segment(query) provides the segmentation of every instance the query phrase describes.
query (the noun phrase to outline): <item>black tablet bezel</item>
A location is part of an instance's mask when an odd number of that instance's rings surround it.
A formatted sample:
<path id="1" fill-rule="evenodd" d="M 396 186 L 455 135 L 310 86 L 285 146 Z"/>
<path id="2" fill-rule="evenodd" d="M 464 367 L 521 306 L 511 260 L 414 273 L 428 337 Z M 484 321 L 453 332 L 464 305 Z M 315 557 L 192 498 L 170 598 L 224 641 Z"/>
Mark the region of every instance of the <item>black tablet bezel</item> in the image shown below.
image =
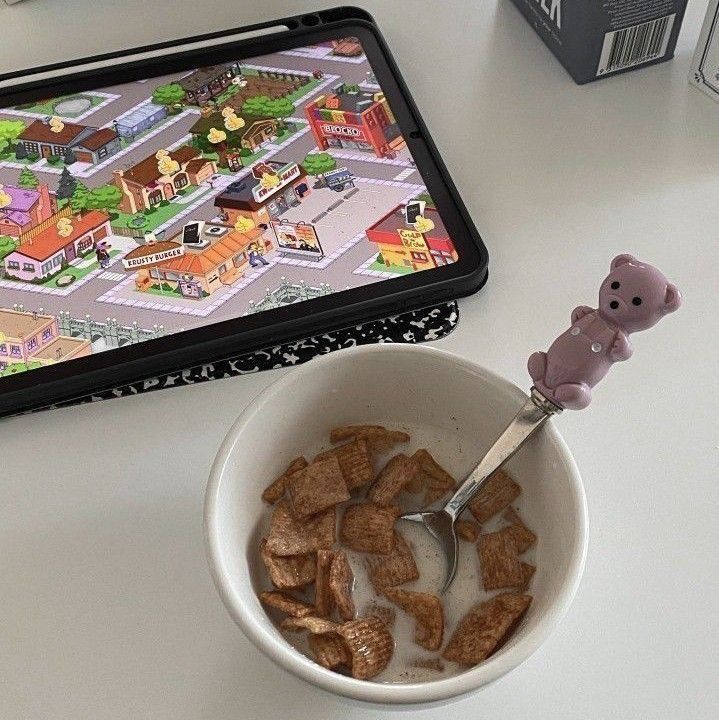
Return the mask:
<path id="1" fill-rule="evenodd" d="M 112 85 L 231 60 L 239 60 L 349 35 L 358 37 L 394 113 L 424 181 L 458 250 L 459 260 L 454 264 L 359 287 L 291 305 L 208 325 L 0 379 L 0 416 L 46 405 L 205 362 L 216 361 L 279 343 L 408 309 L 475 292 L 487 279 L 488 253 L 463 204 L 376 25 L 365 11 L 354 8 L 339 8 L 209 35 L 204 38 L 217 38 L 267 26 L 286 25 L 289 31 L 172 54 L 172 47 L 198 41 L 194 38 L 102 56 L 111 64 L 101 69 L 71 71 L 86 61 L 47 66 L 23 74 L 11 73 L 0 77 L 0 81 L 18 77 L 12 90 L 0 90 L 0 108 L 45 97 Z M 32 74 L 68 67 L 62 78 L 32 81 Z M 167 55 L 123 62 L 121 58 L 166 47 Z"/>

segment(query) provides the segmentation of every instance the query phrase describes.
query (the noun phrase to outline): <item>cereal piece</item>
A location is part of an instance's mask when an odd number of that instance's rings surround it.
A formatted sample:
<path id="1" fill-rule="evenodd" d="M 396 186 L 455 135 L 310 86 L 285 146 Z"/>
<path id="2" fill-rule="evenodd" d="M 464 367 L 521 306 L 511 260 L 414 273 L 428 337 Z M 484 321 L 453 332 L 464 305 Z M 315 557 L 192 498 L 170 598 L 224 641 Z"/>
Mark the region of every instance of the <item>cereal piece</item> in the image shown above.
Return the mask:
<path id="1" fill-rule="evenodd" d="M 300 632 L 298 631 L 307 630 L 312 634 L 321 634 L 334 632 L 338 629 L 339 624 L 330 620 L 313 616 L 305 616 L 301 617 L 290 617 L 286 618 L 281 622 L 280 627 L 286 630 Z"/>
<path id="2" fill-rule="evenodd" d="M 345 666 L 349 668 L 352 661 L 352 657 L 347 646 L 340 636 L 333 632 L 329 633 L 317 634 L 311 634 L 308 640 L 309 647 L 314 656 L 317 663 L 329 669 L 333 669 L 341 665 Z"/>
<path id="3" fill-rule="evenodd" d="M 477 541 L 481 529 L 478 524 L 472 521 L 460 519 L 456 521 L 455 526 L 458 537 L 466 541 L 473 543 Z"/>
<path id="4" fill-rule="evenodd" d="M 367 499 L 378 505 L 386 507 L 391 505 L 394 499 L 406 485 L 412 481 L 419 471 L 419 464 L 401 453 L 391 458 L 380 472 L 377 478 L 369 490 Z"/>
<path id="5" fill-rule="evenodd" d="M 420 494 L 424 491 L 429 477 L 424 473 L 420 471 L 414 474 L 411 480 L 407 483 L 403 489 L 403 491 L 414 495 Z"/>
<path id="6" fill-rule="evenodd" d="M 330 441 L 334 444 L 343 440 L 363 438 L 367 443 L 368 447 L 371 452 L 378 453 L 388 452 L 395 444 L 409 442 L 410 436 L 405 432 L 393 430 L 387 430 L 384 426 L 374 425 L 350 425 L 332 429 L 330 436 Z"/>
<path id="7" fill-rule="evenodd" d="M 360 438 L 333 449 L 319 453 L 315 458 L 315 462 L 333 456 L 337 458 L 348 490 L 352 490 L 367 484 L 374 478 L 374 472 L 367 444 L 364 439 Z"/>
<path id="8" fill-rule="evenodd" d="M 523 522 L 517 511 L 510 507 L 503 514 L 503 519 L 510 523 L 509 527 L 503 529 L 503 532 L 507 532 L 513 536 L 516 544 L 518 553 L 521 554 L 527 551 L 537 540 L 537 536 L 530 530 L 526 526 Z"/>
<path id="9" fill-rule="evenodd" d="M 504 593 L 474 607 L 459 623 L 442 654 L 442 658 L 467 666 L 477 665 L 491 655 L 510 635 L 516 627 L 532 601 L 531 596 L 517 593 Z"/>
<path id="10" fill-rule="evenodd" d="M 335 553 L 331 565 L 329 575 L 329 587 L 340 616 L 344 620 L 352 620 L 355 616 L 355 607 L 352 598 L 352 590 L 354 582 L 354 576 L 346 555 L 342 550 Z"/>
<path id="11" fill-rule="evenodd" d="M 443 634 L 444 622 L 443 605 L 437 596 L 428 593 L 407 591 L 399 588 L 387 588 L 384 593 L 386 597 L 401 608 L 408 614 L 415 619 L 415 642 L 426 649 L 432 651 L 437 650 L 441 647 Z"/>
<path id="12" fill-rule="evenodd" d="M 271 521 L 269 534 L 267 540 L 269 551 L 275 555 L 282 556 L 305 554 L 323 548 L 331 548 L 335 540 L 335 508 L 331 507 L 324 512 L 304 521 L 299 520 L 293 516 L 288 500 L 283 499 L 276 504 Z"/>
<path id="13" fill-rule="evenodd" d="M 394 641 L 389 631 L 383 622 L 375 617 L 369 617 L 348 621 L 339 626 L 336 631 L 343 639 L 351 654 L 351 673 L 354 678 L 366 680 L 375 677 L 387 666 L 392 656 L 394 648 Z"/>
<path id="14" fill-rule="evenodd" d="M 313 607 L 304 603 L 288 594 L 280 591 L 267 591 L 260 594 L 260 600 L 266 605 L 276 609 L 292 617 L 301 617 L 311 615 L 316 611 Z"/>
<path id="15" fill-rule="evenodd" d="M 386 555 L 391 552 L 393 545 L 393 530 L 395 521 L 400 513 L 400 509 L 395 507 L 385 508 L 366 502 L 349 506 L 345 511 L 340 526 L 340 540 L 348 547 L 359 552 L 376 553 Z"/>
<path id="16" fill-rule="evenodd" d="M 536 567 L 526 562 L 522 562 L 521 567 L 523 579 L 521 584 L 519 586 L 519 590 L 526 591 L 529 587 L 536 570 Z"/>
<path id="17" fill-rule="evenodd" d="M 421 669 L 432 670 L 438 672 L 444 672 L 445 666 L 439 658 L 416 658 L 410 662 L 410 667 Z"/>
<path id="18" fill-rule="evenodd" d="M 479 539 L 478 551 L 480 559 L 482 580 L 484 589 L 489 590 L 518 586 L 524 580 L 517 551 L 516 543 L 512 535 L 503 531 L 493 533 L 481 535 Z"/>
<path id="19" fill-rule="evenodd" d="M 469 506 L 471 512 L 480 524 L 485 522 L 503 509 L 517 498 L 521 492 L 521 487 L 507 474 L 503 470 L 499 470 L 489 478 Z"/>
<path id="20" fill-rule="evenodd" d="M 413 454 L 412 459 L 417 462 L 420 468 L 420 473 L 423 478 L 423 482 L 426 487 L 425 495 L 423 501 L 423 506 L 429 506 L 454 489 L 456 484 L 454 478 L 440 466 L 426 449 L 420 449 Z"/>
<path id="21" fill-rule="evenodd" d="M 316 562 L 314 554 L 308 554 L 280 557 L 269 552 L 267 539 L 263 539 L 260 546 L 261 557 L 267 569 L 272 584 L 280 590 L 303 587 L 313 582 L 315 578 L 316 568 Z"/>
<path id="22" fill-rule="evenodd" d="M 399 532 L 394 531 L 393 546 L 389 556 L 385 557 L 377 557 L 368 559 L 368 576 L 377 594 L 382 594 L 387 587 L 397 586 L 419 578 L 419 572 L 410 548 L 404 538 Z"/>
<path id="23" fill-rule="evenodd" d="M 322 617 L 331 617 L 334 607 L 334 598 L 330 586 L 330 568 L 335 555 L 334 551 L 325 549 L 321 549 L 317 551 L 317 558 L 315 588 L 315 615 Z"/>
<path id="24" fill-rule="evenodd" d="M 374 601 L 370 601 L 364 608 L 362 615 L 364 617 L 376 617 L 384 623 L 389 630 L 393 628 L 396 617 L 396 612 L 394 608 L 389 606 L 379 604 Z"/>
<path id="25" fill-rule="evenodd" d="M 371 452 L 378 454 L 386 453 L 393 449 L 395 445 L 407 443 L 410 439 L 410 435 L 406 432 L 394 430 L 384 430 L 383 432 L 371 433 L 365 436 L 366 441 Z"/>
<path id="26" fill-rule="evenodd" d="M 298 457 L 291 462 L 283 474 L 270 484 L 262 493 L 262 499 L 271 504 L 274 504 L 283 497 L 285 490 L 285 485 L 287 476 L 307 466 L 308 463 L 304 457 Z"/>
<path id="27" fill-rule="evenodd" d="M 386 428 L 380 425 L 348 425 L 334 428 L 330 431 L 330 441 L 335 444 L 344 440 L 353 439 L 360 437 L 364 437 L 369 434 L 373 434 L 385 432 Z"/>
<path id="28" fill-rule="evenodd" d="M 350 497 L 337 457 L 329 457 L 323 460 L 317 461 L 287 477 L 286 485 L 291 501 L 293 513 L 298 519 L 305 519 L 319 512 L 346 500 Z"/>

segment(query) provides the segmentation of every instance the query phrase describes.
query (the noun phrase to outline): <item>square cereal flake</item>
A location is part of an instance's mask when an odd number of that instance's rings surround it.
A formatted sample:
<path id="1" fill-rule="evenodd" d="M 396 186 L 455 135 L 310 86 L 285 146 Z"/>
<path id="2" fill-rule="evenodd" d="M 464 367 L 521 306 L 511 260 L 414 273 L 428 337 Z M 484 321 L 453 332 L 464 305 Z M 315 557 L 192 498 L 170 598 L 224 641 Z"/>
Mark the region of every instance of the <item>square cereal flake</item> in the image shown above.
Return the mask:
<path id="1" fill-rule="evenodd" d="M 489 478 L 469 506 L 470 511 L 479 522 L 483 523 L 505 508 L 521 494 L 521 488 L 505 471 L 499 470 Z"/>
<path id="2" fill-rule="evenodd" d="M 502 530 L 510 534 L 514 537 L 519 555 L 525 552 L 537 541 L 537 536 L 530 530 L 526 526 L 517 511 L 510 507 L 505 512 L 502 516 L 510 525 Z"/>
<path id="3" fill-rule="evenodd" d="M 461 619 L 442 654 L 444 659 L 458 663 L 464 666 L 473 666 L 483 661 L 488 657 L 506 641 L 516 627 L 532 601 L 531 596 L 513 593 L 504 593 L 496 596 L 487 601 L 476 606 Z"/>
<path id="4" fill-rule="evenodd" d="M 391 458 L 386 464 L 369 490 L 367 497 L 371 502 L 385 507 L 391 505 L 394 499 L 413 479 L 419 471 L 419 464 L 401 453 Z"/>
<path id="5" fill-rule="evenodd" d="M 335 540 L 335 507 L 330 507 L 325 511 L 304 521 L 298 520 L 291 511 L 288 501 L 284 499 L 276 504 L 271 518 L 269 535 L 267 540 L 269 551 L 278 556 L 287 556 L 303 554 L 325 548 L 331 548 Z"/>
<path id="6" fill-rule="evenodd" d="M 503 531 L 480 535 L 478 548 L 483 586 L 485 590 L 491 590 L 510 587 L 515 587 L 521 584 L 523 580 L 523 575 L 515 541 L 513 536 Z"/>
<path id="7" fill-rule="evenodd" d="M 393 545 L 389 555 L 372 557 L 367 560 L 368 575 L 376 593 L 381 595 L 386 588 L 402 584 L 419 579 L 419 572 L 411 550 L 405 539 L 399 532 L 395 530 Z"/>
<path id="8" fill-rule="evenodd" d="M 267 546 L 267 540 L 263 539 L 260 546 L 260 554 L 272 583 L 277 589 L 282 590 L 304 587 L 314 582 L 316 571 L 316 560 L 314 554 L 307 554 L 281 557 L 271 553 Z"/>
<path id="9" fill-rule="evenodd" d="M 290 498 L 293 512 L 297 518 L 304 519 L 346 500 L 350 497 L 337 457 L 330 457 L 313 463 L 287 477 L 286 485 Z"/>
<path id="10" fill-rule="evenodd" d="M 270 504 L 274 504 L 282 498 L 285 493 L 287 476 L 307 466 L 308 463 L 304 457 L 298 457 L 291 462 L 283 474 L 271 483 L 262 493 L 262 499 Z"/>
<path id="11" fill-rule="evenodd" d="M 350 548 L 359 552 L 374 553 L 387 555 L 391 552 L 394 542 L 394 524 L 400 513 L 399 508 L 394 507 L 386 508 L 367 502 L 349 506 L 345 511 L 340 524 L 340 539 L 343 544 Z"/>
<path id="12" fill-rule="evenodd" d="M 348 490 L 352 490 L 370 483 L 374 477 L 374 471 L 367 443 L 364 439 L 360 438 L 353 441 L 327 451 L 318 454 L 314 461 L 322 460 L 332 456 L 337 458 Z"/>

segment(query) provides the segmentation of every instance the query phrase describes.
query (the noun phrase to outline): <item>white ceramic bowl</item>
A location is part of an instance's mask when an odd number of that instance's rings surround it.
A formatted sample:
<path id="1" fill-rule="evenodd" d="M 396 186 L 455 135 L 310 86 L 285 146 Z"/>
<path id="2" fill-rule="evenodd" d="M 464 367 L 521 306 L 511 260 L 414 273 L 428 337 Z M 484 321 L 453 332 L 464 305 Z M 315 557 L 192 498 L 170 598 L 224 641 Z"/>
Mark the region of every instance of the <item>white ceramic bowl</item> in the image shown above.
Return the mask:
<path id="1" fill-rule="evenodd" d="M 268 512 L 260 497 L 262 489 L 297 455 L 308 454 L 326 444 L 329 428 L 339 425 L 365 422 L 405 428 L 418 435 L 457 478 L 466 475 L 520 407 L 526 396 L 515 386 L 480 366 L 449 353 L 420 346 L 376 345 L 336 352 L 299 367 L 262 392 L 233 424 L 216 457 L 207 486 L 205 509 L 205 534 L 209 563 L 215 584 L 230 614 L 253 643 L 286 670 L 327 691 L 361 701 L 391 704 L 427 703 L 450 699 L 481 688 L 512 670 L 529 657 L 549 635 L 571 603 L 582 574 L 588 539 L 586 500 L 581 480 L 570 452 L 551 421 L 509 462 L 509 469 L 523 488 L 522 513 L 539 537 L 536 558 L 537 569 L 531 590 L 535 600 L 517 631 L 499 651 L 481 665 L 450 678 L 415 684 L 385 684 L 356 680 L 322 668 L 293 648 L 276 630 L 257 598 L 263 571 L 258 555 L 259 518 Z"/>

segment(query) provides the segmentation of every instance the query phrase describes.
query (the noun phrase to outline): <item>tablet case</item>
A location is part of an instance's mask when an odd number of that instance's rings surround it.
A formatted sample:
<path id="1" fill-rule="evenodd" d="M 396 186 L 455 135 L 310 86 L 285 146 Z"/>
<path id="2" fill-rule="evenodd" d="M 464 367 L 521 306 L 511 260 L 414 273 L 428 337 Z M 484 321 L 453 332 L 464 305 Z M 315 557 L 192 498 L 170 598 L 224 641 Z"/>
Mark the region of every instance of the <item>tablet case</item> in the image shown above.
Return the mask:
<path id="1" fill-rule="evenodd" d="M 301 364 L 319 355 L 350 347 L 379 343 L 402 343 L 409 344 L 432 341 L 445 337 L 455 329 L 459 320 L 459 309 L 455 300 L 432 307 L 403 313 L 343 329 L 313 336 L 303 340 L 276 345 L 260 351 L 240 355 L 219 362 L 203 364 L 183 370 L 128 384 L 106 391 L 92 394 L 29 411 L 23 414 L 145 393 L 167 388 L 193 384 Z"/>
<path id="2" fill-rule="evenodd" d="M 420 157 L 435 191 L 450 213 L 452 227 L 448 228 L 462 238 L 462 259 L 441 279 L 396 277 L 392 294 L 373 283 L 360 287 L 356 301 L 342 309 L 333 298 L 324 296 L 312 299 L 312 308 L 276 307 L 273 331 L 269 336 L 264 326 L 243 316 L 225 323 L 245 322 L 240 334 L 235 325 L 222 335 L 208 325 L 189 330 L 185 341 L 167 336 L 165 343 L 129 344 L 118 348 L 106 362 L 94 362 L 103 355 L 79 358 L 77 368 L 83 367 L 80 374 L 59 364 L 44 370 L 43 382 L 19 373 L 13 386 L 0 397 L 0 415 L 18 414 L 41 403 L 41 408 L 110 397 L 191 381 L 210 373 L 214 378 L 236 373 L 226 371 L 225 362 L 215 361 L 244 352 L 242 362 L 234 358 L 231 370 L 247 363 L 253 371 L 265 368 L 253 358 L 267 340 L 293 348 L 292 339 L 325 331 L 334 340 L 335 329 L 362 322 L 373 328 L 373 319 L 391 313 L 408 312 L 408 308 L 449 302 L 451 298 L 474 293 L 486 283 L 488 258 L 486 250 L 414 104 L 387 47 L 369 13 L 357 8 L 340 7 L 240 28 L 48 66 L 0 75 L 3 97 L 24 100 L 35 98 L 41 87 L 44 94 L 72 79 L 77 88 L 94 87 L 96 71 L 89 67 L 100 61 L 119 60 L 108 79 L 142 79 L 147 61 L 139 56 L 164 50 L 168 53 L 163 59 L 165 70 L 171 65 L 194 67 L 187 59 L 193 53 L 219 61 L 232 57 L 240 45 L 254 57 L 280 45 L 291 47 L 301 38 L 309 44 L 350 30 L 361 38 L 379 64 L 372 67 L 396 96 L 395 116 L 402 119 L 413 153 Z M 41 73 L 49 73 L 53 81 L 38 79 Z M 156 376 L 151 382 L 140 379 Z M 283 364 L 275 361 L 269 367 Z"/>

